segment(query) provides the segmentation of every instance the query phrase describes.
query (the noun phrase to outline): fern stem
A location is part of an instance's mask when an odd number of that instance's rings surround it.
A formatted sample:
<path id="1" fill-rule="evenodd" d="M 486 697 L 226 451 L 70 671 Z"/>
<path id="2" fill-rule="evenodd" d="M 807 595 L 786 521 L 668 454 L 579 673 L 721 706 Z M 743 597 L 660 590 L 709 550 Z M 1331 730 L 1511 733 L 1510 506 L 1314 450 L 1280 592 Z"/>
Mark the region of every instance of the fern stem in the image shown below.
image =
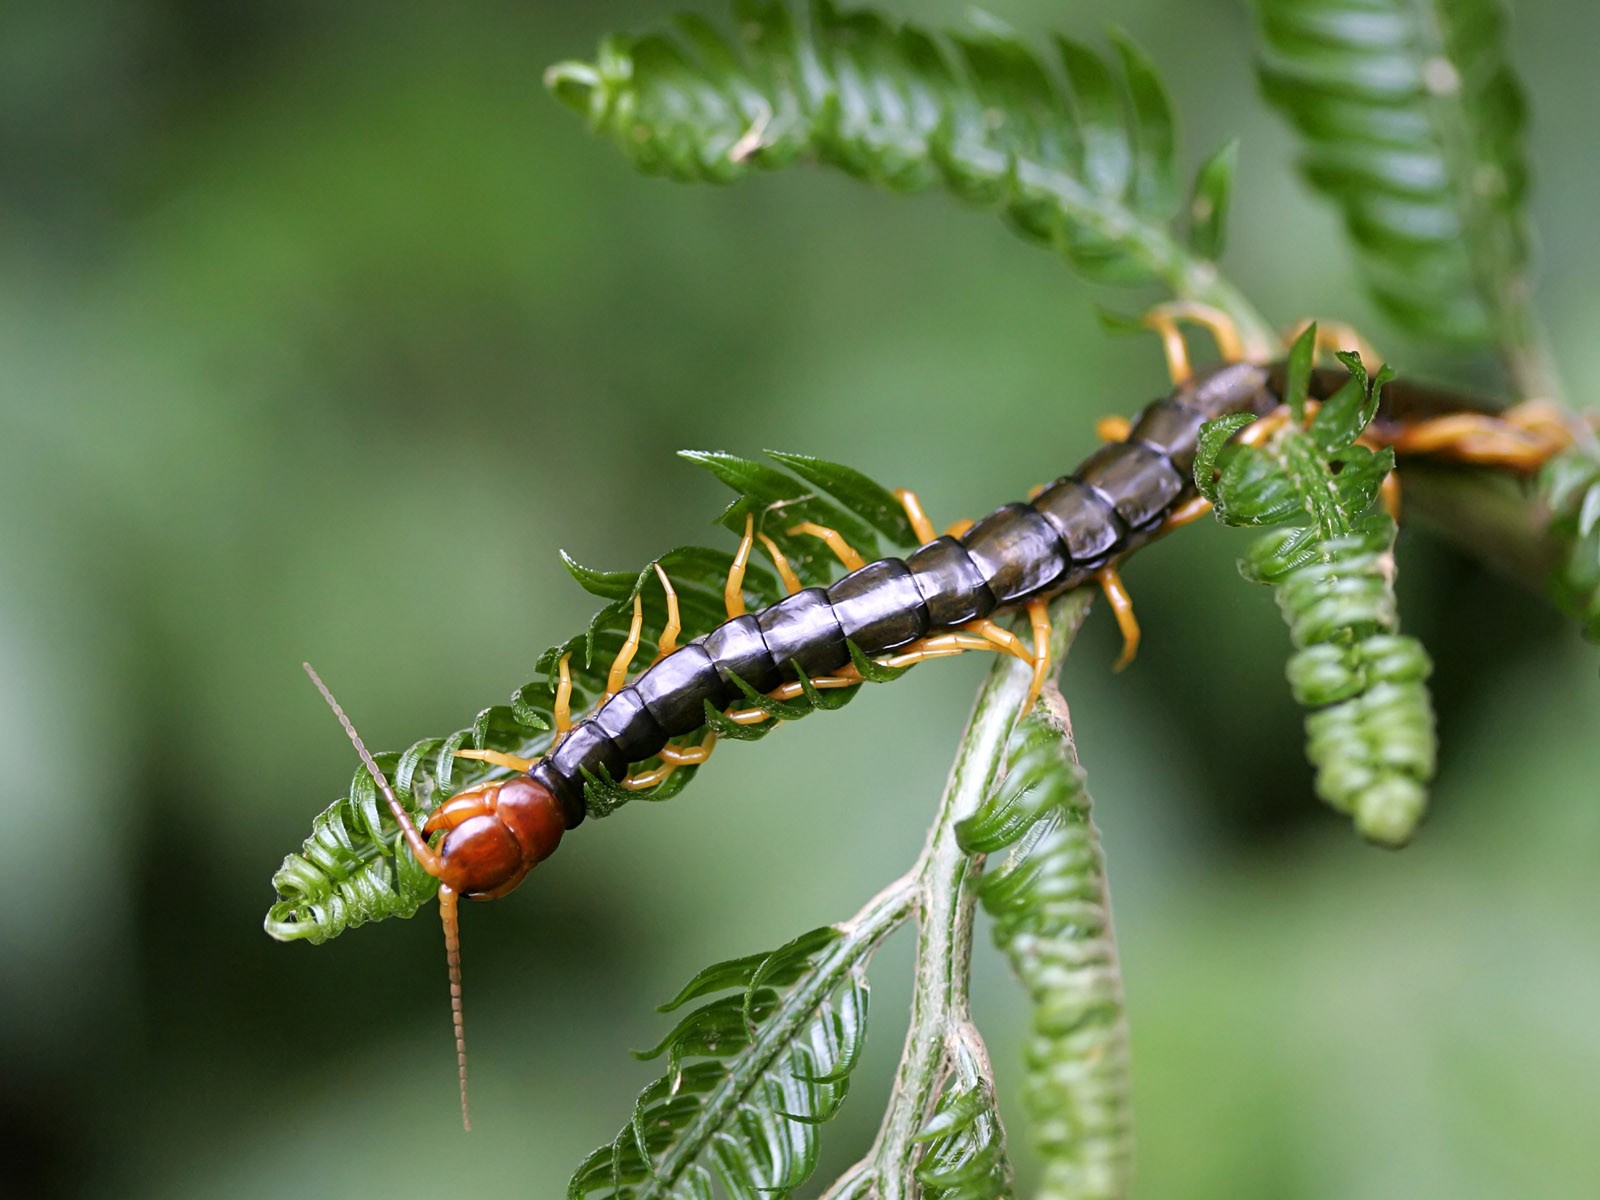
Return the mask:
<path id="1" fill-rule="evenodd" d="M 981 870 L 981 857 L 965 853 L 958 844 L 955 825 L 976 812 L 991 790 L 1005 758 L 1012 729 L 1027 694 L 1031 673 L 1018 659 L 999 657 L 980 691 L 922 855 L 912 873 L 919 895 L 919 933 L 913 1005 L 906 1041 L 889 1106 L 878 1135 L 863 1164 L 869 1164 L 882 1200 L 909 1200 L 918 1193 L 912 1175 L 916 1157 L 916 1142 L 948 1066 L 952 1040 L 971 1026 L 968 991 L 975 897 L 973 886 Z M 1052 661 L 1059 665 L 1089 610 L 1094 593 L 1082 588 L 1057 601 L 1053 609 Z M 859 1180 L 859 1167 L 840 1182 Z M 855 1191 L 829 1191 L 828 1196 L 851 1196 Z"/>
<path id="2" fill-rule="evenodd" d="M 792 1042 L 798 1029 L 805 1024 L 852 970 L 863 969 L 871 954 L 886 937 L 916 913 L 921 892 L 921 880 L 914 870 L 885 888 L 839 928 L 843 935 L 819 956 L 813 970 L 783 998 L 781 1005 L 755 1032 L 750 1051 L 740 1056 L 724 1081 L 705 1100 L 696 1119 L 686 1126 L 655 1166 L 653 1182 L 633 1194 L 640 1200 L 668 1196 L 703 1149 L 727 1123 L 730 1112 Z"/>

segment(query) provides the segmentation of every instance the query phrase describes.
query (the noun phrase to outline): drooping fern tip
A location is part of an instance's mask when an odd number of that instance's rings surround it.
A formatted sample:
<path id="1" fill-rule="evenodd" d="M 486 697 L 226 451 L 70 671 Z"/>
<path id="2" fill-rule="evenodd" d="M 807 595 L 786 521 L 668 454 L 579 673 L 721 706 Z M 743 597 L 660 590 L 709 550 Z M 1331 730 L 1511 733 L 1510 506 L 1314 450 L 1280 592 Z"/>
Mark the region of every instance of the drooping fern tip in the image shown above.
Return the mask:
<path id="1" fill-rule="evenodd" d="M 843 11 L 824 0 L 797 9 L 776 0 L 738 0 L 731 35 L 695 14 L 678 16 L 670 31 L 607 37 L 592 60 L 557 63 L 544 76 L 549 89 L 644 172 L 683 181 L 731 183 L 758 172 L 810 160 L 895 191 L 919 191 L 938 185 L 973 205 L 998 211 L 1021 237 L 1054 248 L 1087 276 L 1105 283 L 1163 282 L 1178 294 L 1216 300 L 1224 288 L 1211 261 L 1221 254 L 1236 155 L 1231 142 L 1204 163 L 1191 188 L 1186 232 L 1173 227 L 1180 200 L 1176 123 L 1168 95 L 1150 59 L 1125 36 L 1114 32 L 1111 59 L 1060 36 L 1046 57 L 993 17 L 976 13 L 969 28 L 938 34 L 864 10 Z M 1249 306 L 1230 291 L 1234 310 L 1255 325 Z M 1271 342 L 1265 327 L 1243 331 L 1259 345 Z"/>
<path id="2" fill-rule="evenodd" d="M 1194 470 L 1195 483 L 1223 523 L 1235 526 L 1281 525 L 1253 542 L 1239 564 L 1245 579 L 1271 586 L 1296 648 L 1285 669 L 1295 698 L 1306 709 L 1307 755 L 1315 769 L 1316 792 L 1327 804 L 1351 816 L 1360 834 L 1382 845 L 1401 847 L 1411 839 L 1427 808 L 1427 786 L 1437 766 L 1433 711 L 1426 683 L 1432 664 L 1419 642 L 1399 633 L 1393 550 L 1397 527 L 1390 514 L 1373 509 L 1394 463 L 1393 451 L 1361 445 L 1361 434 L 1376 413 L 1388 368 L 1370 378 L 1357 355 L 1341 354 L 1351 379 L 1311 415 L 1306 394 L 1317 339 L 1314 325 L 1299 338 L 1290 352 L 1285 395 L 1293 417 L 1255 446 L 1231 440 L 1252 418 L 1232 418 L 1210 423 L 1203 432 Z"/>
<path id="3" fill-rule="evenodd" d="M 1339 206 L 1371 292 L 1387 313 L 1411 329 L 1445 339 L 1498 344 L 1513 361 L 1529 351 L 1532 337 L 1525 209 L 1528 174 L 1523 143 L 1526 104 L 1508 58 L 1505 10 L 1496 0 L 1257 0 L 1261 89 L 1303 137 L 1302 169 L 1311 185 Z"/>

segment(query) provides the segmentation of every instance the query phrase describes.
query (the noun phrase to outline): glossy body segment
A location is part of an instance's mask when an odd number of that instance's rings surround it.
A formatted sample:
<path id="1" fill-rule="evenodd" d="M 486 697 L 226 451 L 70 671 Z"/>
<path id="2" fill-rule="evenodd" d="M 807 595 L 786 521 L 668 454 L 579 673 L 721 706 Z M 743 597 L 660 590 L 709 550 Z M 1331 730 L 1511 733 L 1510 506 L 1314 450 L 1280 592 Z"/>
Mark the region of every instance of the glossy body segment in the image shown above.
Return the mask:
<path id="1" fill-rule="evenodd" d="M 912 571 L 904 561 L 891 558 L 868 564 L 850 573 L 827 589 L 828 598 L 844 636 L 868 656 L 896 650 L 927 635 L 930 630 L 929 610 Z"/>
<path id="2" fill-rule="evenodd" d="M 841 670 L 850 663 L 847 639 L 868 655 L 882 654 L 1088 582 L 1110 563 L 1155 535 L 1173 509 L 1193 492 L 1189 480 L 1199 431 L 1205 421 L 1233 412 L 1264 413 L 1279 404 L 1268 368 L 1232 363 L 1191 381 L 1138 414 L 1125 441 L 1101 447 L 1073 474 L 1044 489 L 1032 502 L 1007 504 L 975 524 L 961 538 L 938 537 L 903 559 L 887 558 L 864 565 L 827 588 L 803 588 L 761 612 L 742 614 L 660 660 L 585 719 L 576 723 L 531 775 L 559 798 L 570 826 L 583 820 L 585 775 L 624 779 L 629 765 L 657 755 L 669 740 L 703 727 L 707 706 L 720 710 L 745 699 L 738 681 L 763 694 L 804 675 L 808 678 Z"/>
<path id="3" fill-rule="evenodd" d="M 953 537 L 945 536 L 935 539 L 911 554 L 905 562 L 929 615 L 930 630 L 955 628 L 987 616 L 997 608 L 997 601 L 982 574 L 960 541 Z"/>

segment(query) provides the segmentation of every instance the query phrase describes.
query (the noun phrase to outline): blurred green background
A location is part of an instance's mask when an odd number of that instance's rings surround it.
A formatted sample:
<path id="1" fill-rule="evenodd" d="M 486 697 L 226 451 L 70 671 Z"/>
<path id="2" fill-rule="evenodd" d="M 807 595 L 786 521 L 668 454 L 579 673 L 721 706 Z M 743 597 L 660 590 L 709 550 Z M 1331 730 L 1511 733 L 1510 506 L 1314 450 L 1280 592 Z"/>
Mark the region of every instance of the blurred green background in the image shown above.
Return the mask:
<path id="1" fill-rule="evenodd" d="M 834 176 L 800 170 L 721 192 L 642 180 L 540 90 L 541 68 L 666 11 L 642 0 L 574 5 L 71 0 L 0 8 L 0 758 L 6 830 L 0 845 L 0 1150 L 11 1195 L 554 1197 L 582 1154 L 614 1133 L 652 1069 L 626 1057 L 664 1028 L 652 1007 L 699 967 L 846 915 L 914 857 L 982 663 L 941 663 L 758 745 L 725 751 L 682 798 L 587 827 L 514 898 L 466 912 L 466 982 L 477 1130 L 458 1131 L 441 942 L 431 910 L 314 948 L 273 944 L 260 930 L 273 869 L 350 777 L 352 754 L 297 666 L 314 660 L 378 747 L 452 729 L 529 677 L 534 656 L 590 612 L 555 555 L 623 568 L 710 531 L 720 485 L 672 456 L 680 446 L 813 451 L 920 490 L 938 520 L 979 513 L 1066 469 L 1091 446 L 1093 416 L 1132 409 L 1164 387 L 1154 342 L 1105 338 L 1082 286 L 1057 262 L 944 198 L 891 199 Z M 1128 573 L 1147 635 L 1136 669 L 1113 677 L 1110 619 L 1097 612 L 1066 679 L 1111 858 L 1134 1029 L 1141 1197 L 1571 1197 L 1600 1195 L 1600 926 L 1596 922 L 1600 698 L 1593 654 L 1532 597 L 1408 530 L 1400 552 L 1409 623 L 1437 656 L 1443 760 L 1431 824 L 1400 856 L 1365 848 L 1313 799 L 1281 667 L 1286 643 L 1267 594 L 1235 578 L 1236 537 L 1207 525 L 1139 557 Z M 993 1 L 1016 26 L 1091 36 L 1113 17 L 1152 51 L 1185 115 L 1189 161 L 1233 133 L 1244 141 L 1229 267 L 1277 321 L 1315 312 L 1361 322 L 1403 371 L 1494 382 L 1478 367 L 1418 353 L 1361 300 L 1333 220 L 1293 179 L 1289 138 L 1254 99 L 1246 13 L 1223 0 Z M 1546 2 L 1519 6 L 1513 51 L 1531 90 L 1544 306 L 1569 381 L 1600 370 L 1593 228 L 1596 7 Z M 869 1068 L 826 1143 L 837 1164 L 870 1136 L 903 1028 L 907 946 L 880 957 Z M 1006 1079 L 1015 1080 L 1023 1006 L 985 944 L 977 1000 Z M 961 16 L 942 2 L 887 7 L 931 21 Z"/>

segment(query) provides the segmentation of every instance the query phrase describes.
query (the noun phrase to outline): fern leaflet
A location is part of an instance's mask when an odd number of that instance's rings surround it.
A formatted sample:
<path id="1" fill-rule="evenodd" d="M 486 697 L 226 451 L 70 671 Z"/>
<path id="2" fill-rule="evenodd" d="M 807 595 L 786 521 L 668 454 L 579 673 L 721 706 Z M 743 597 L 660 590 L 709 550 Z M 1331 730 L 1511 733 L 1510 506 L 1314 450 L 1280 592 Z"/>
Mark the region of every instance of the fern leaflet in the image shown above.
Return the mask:
<path id="1" fill-rule="evenodd" d="M 867 988 L 862 970 L 880 939 L 910 913 L 909 892 L 893 903 L 872 905 L 849 929 L 823 926 L 773 952 L 720 963 L 701 972 L 663 1011 L 709 996 L 715 996 L 686 1015 L 659 1045 L 639 1057 L 668 1057 L 667 1073 L 640 1092 L 631 1122 L 581 1164 L 569 1183 L 568 1200 L 597 1196 L 607 1200 L 696 1199 L 712 1196 L 715 1182 L 735 1198 L 784 1197 L 810 1177 L 818 1158 L 818 1127 L 835 1116 L 848 1091 L 850 1075 L 859 1060 L 866 1030 Z"/>
<path id="2" fill-rule="evenodd" d="M 1387 513 L 1370 511 L 1393 464 L 1393 450 L 1372 451 L 1356 441 L 1376 411 L 1388 368 L 1370 380 L 1356 355 L 1340 354 L 1352 377 L 1306 422 L 1306 389 L 1316 337 L 1313 325 L 1291 349 L 1285 393 L 1296 417 L 1259 447 L 1227 442 L 1251 417 L 1224 419 L 1205 426 L 1194 470 L 1197 487 L 1214 504 L 1217 518 L 1230 525 L 1284 525 L 1255 541 L 1239 564 L 1246 579 L 1271 585 L 1297 650 L 1286 670 L 1297 701 L 1307 708 L 1307 754 L 1316 770 L 1317 793 L 1335 808 L 1352 816 L 1359 833 L 1393 847 L 1409 841 L 1424 813 L 1436 756 L 1432 706 L 1426 683 L 1432 665 L 1418 641 L 1400 635 L 1393 587 L 1395 522 Z"/>
<path id="3" fill-rule="evenodd" d="M 1058 36 L 1049 64 L 999 21 L 979 14 L 972 28 L 938 37 L 914 25 L 895 25 L 872 11 L 841 12 L 825 0 L 811 4 L 808 20 L 776 0 L 737 0 L 738 42 L 697 16 L 680 16 L 673 32 L 607 38 L 593 62 L 563 62 L 545 76 L 552 92 L 612 139 L 640 170 L 680 180 L 726 183 L 808 158 L 889 189 L 910 192 L 940 185 L 967 202 L 998 211 L 1021 237 L 1055 248 L 1086 276 L 1107 283 L 1163 282 L 1175 293 L 1228 308 L 1258 345 L 1271 346 L 1271 332 L 1215 269 L 1234 166 L 1231 146 L 1211 159 L 1196 182 L 1187 240 L 1171 228 L 1179 196 L 1173 113 L 1152 62 L 1126 38 L 1114 38 L 1118 70 L 1083 45 Z"/>
<path id="4" fill-rule="evenodd" d="M 930 1116 L 917 1139 L 926 1146 L 913 1174 L 926 1200 L 1012 1200 L 1014 1180 L 987 1059 L 974 1029 L 967 1025 L 954 1040 L 948 1077 Z"/>
<path id="5" fill-rule="evenodd" d="M 1534 341 L 1528 279 L 1528 236 L 1523 222 L 1528 174 L 1523 151 L 1524 100 L 1505 54 L 1505 19 L 1499 0 L 1257 0 L 1263 90 L 1304 138 L 1303 170 L 1310 183 L 1340 206 L 1372 294 L 1394 318 L 1413 330 L 1461 341 L 1495 341 L 1514 358 Z"/>
<path id="6" fill-rule="evenodd" d="M 1016 730 L 1004 780 L 979 811 L 957 828 L 964 850 L 991 854 L 1010 848 L 1006 861 L 979 881 L 978 897 L 995 923 L 995 939 L 1026 988 L 1033 1003 L 1023 1096 L 1044 1170 L 1038 1195 L 1044 1200 L 1111 1200 L 1125 1196 L 1131 1170 L 1132 1144 L 1127 1027 L 1102 854 L 1082 773 L 1068 732 L 1032 715 Z"/>

